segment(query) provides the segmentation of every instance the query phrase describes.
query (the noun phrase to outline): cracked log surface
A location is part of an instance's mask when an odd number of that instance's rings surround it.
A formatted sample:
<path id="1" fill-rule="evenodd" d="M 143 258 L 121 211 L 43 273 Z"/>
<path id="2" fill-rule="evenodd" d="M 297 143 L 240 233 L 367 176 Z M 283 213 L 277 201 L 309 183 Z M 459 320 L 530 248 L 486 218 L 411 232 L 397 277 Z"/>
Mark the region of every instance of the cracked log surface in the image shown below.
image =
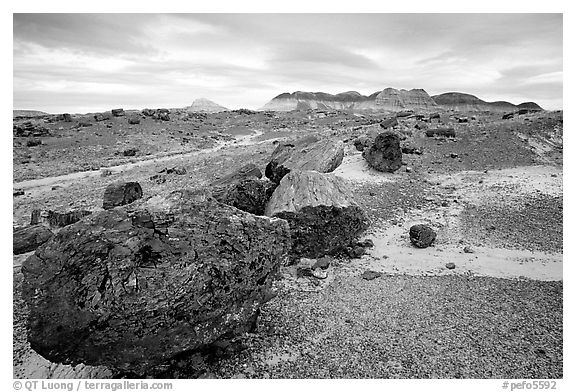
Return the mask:
<path id="1" fill-rule="evenodd" d="M 13 254 L 17 255 L 32 251 L 39 247 L 41 245 L 49 240 L 53 235 L 52 231 L 45 227 L 39 225 L 35 225 L 14 230 L 13 235 Z"/>
<path id="2" fill-rule="evenodd" d="M 276 186 L 277 185 L 266 179 L 262 180 L 262 172 L 253 164 L 247 164 L 228 175 L 216 181 L 212 185 L 212 194 L 214 198 L 220 202 L 237 208 L 244 211 L 257 215 L 264 215 L 265 206 Z"/>
<path id="3" fill-rule="evenodd" d="M 354 201 L 347 182 L 343 179 L 332 174 L 326 174 L 313 171 L 304 171 L 294 170 L 284 177 L 274 192 L 266 208 L 266 215 L 278 217 L 287 220 L 290 226 L 292 241 L 291 257 L 294 259 L 300 257 L 317 258 L 326 255 L 333 255 L 344 251 L 346 247 L 355 242 L 360 235 L 367 229 L 368 225 L 365 213 Z"/>
<path id="4" fill-rule="evenodd" d="M 362 155 L 370 167 L 382 172 L 394 172 L 402 166 L 402 151 L 400 145 L 400 140 L 398 135 L 387 130 L 386 132 L 379 134 L 368 148 L 364 149 Z"/>
<path id="5" fill-rule="evenodd" d="M 270 161 L 265 169 L 265 175 L 272 181 L 276 183 L 280 183 L 281 179 L 292 170 L 311 170 L 323 173 L 328 173 L 334 171 L 342 162 L 344 155 L 344 143 L 341 141 L 337 141 L 326 139 L 321 139 L 317 136 L 311 135 L 296 140 L 283 142 L 275 149 L 271 156 Z"/>
<path id="6" fill-rule="evenodd" d="M 83 210 L 76 210 L 65 212 L 59 212 L 57 211 L 36 209 L 32 211 L 30 225 L 42 224 L 52 228 L 59 227 L 64 227 L 77 222 L 86 216 L 91 214 L 91 211 Z"/>
<path id="7" fill-rule="evenodd" d="M 185 191 L 174 191 L 167 197 L 159 196 L 124 207 L 92 214 L 74 225 L 67 226 L 23 263 L 23 297 L 29 307 L 28 336 L 32 348 L 49 360 L 69 364 L 103 365 L 119 370 L 142 375 L 155 371 L 177 354 L 209 344 L 222 336 L 245 332 L 253 327 L 260 306 L 271 298 L 272 280 L 290 247 L 289 225 L 283 220 L 255 216 L 217 202 L 206 192 Z"/>

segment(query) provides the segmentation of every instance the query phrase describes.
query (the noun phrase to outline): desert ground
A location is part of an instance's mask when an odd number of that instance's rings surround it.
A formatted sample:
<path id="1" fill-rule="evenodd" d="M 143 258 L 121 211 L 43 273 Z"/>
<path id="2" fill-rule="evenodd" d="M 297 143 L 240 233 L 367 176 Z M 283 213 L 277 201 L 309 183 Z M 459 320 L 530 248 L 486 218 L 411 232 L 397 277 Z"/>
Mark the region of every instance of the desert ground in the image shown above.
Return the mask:
<path id="1" fill-rule="evenodd" d="M 334 174 L 347 180 L 356 201 L 368 215 L 370 225 L 363 237 L 372 240 L 375 246 L 360 258 L 333 258 L 324 279 L 298 275 L 295 265 L 283 266 L 275 284 L 276 296 L 263 306 L 255 330 L 220 344 L 214 351 L 176 358 L 163 375 L 169 378 L 563 378 L 563 241 L 563 113 L 547 111 L 523 114 L 503 121 L 501 113 L 442 111 L 438 124 L 455 128 L 456 138 L 426 137 L 425 129 L 434 125 L 411 116 L 399 118 L 395 131 L 423 154 L 402 154 L 403 166 L 393 174 L 372 170 L 352 143 L 356 137 L 381 130 L 379 123 L 391 113 L 355 113 L 333 110 L 315 110 L 284 112 L 256 112 L 239 110 L 219 113 L 171 116 L 170 122 L 144 117 L 139 124 L 128 124 L 124 116 L 96 122 L 89 116 L 73 115 L 73 122 L 35 120 L 52 131 L 52 136 L 36 137 L 43 143 L 28 147 L 26 137 L 13 137 L 13 188 L 25 193 L 14 197 L 13 227 L 28 226 L 33 209 L 102 211 L 102 196 L 107 185 L 117 181 L 138 181 L 142 186 L 144 198 L 182 188 L 200 189 L 247 163 L 253 163 L 263 171 L 279 140 L 312 134 L 345 142 L 345 157 Z M 26 336 L 27 307 L 20 295 L 22 281 L 21 264 L 32 252 L 13 256 L 14 378 L 95 378 L 132 377 L 103 367 L 50 363 L 31 349 Z M 438 234 L 433 246 L 421 250 L 411 245 L 407 230 L 415 223 L 429 224 Z M 173 166 L 186 168 L 185 174 L 163 174 L 164 183 L 150 178 Z M 382 274 L 370 281 L 361 275 L 368 270 Z M 92 125 L 78 128 L 81 122 Z"/>

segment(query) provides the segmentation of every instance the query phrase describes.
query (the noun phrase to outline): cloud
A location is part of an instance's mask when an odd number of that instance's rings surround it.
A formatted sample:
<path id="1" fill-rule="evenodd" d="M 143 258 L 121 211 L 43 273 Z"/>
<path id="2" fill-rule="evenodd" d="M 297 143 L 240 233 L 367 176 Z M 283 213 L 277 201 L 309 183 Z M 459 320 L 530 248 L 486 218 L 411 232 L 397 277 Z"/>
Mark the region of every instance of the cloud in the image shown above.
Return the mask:
<path id="1" fill-rule="evenodd" d="M 94 54 L 132 54 L 153 53 L 156 49 L 151 46 L 143 39 L 145 32 L 144 27 L 152 21 L 153 16 L 141 15 L 137 19 L 127 14 L 14 14 L 14 43 L 29 43 L 48 48 L 55 48 Z M 28 47 L 22 46 L 23 51 Z"/>
<path id="2" fill-rule="evenodd" d="M 273 66 L 299 65 L 300 66 L 312 66 L 316 65 L 321 67 L 337 65 L 350 67 L 360 70 L 377 67 L 376 63 L 368 57 L 353 52 L 344 48 L 319 42 L 309 41 L 291 41 L 293 42 L 278 44 L 274 49 L 274 53 L 269 63 Z"/>
<path id="3" fill-rule="evenodd" d="M 547 101 L 562 106 L 562 14 L 14 14 L 14 104 L 16 108 L 51 109 L 59 112 L 102 107 L 108 101 L 127 107 L 186 105 L 201 95 L 229 107 L 258 108 L 280 92 L 302 90 L 336 93 L 353 89 L 367 95 L 389 86 L 400 88 L 423 88 L 432 94 L 450 91 L 463 91 L 488 99 Z"/>

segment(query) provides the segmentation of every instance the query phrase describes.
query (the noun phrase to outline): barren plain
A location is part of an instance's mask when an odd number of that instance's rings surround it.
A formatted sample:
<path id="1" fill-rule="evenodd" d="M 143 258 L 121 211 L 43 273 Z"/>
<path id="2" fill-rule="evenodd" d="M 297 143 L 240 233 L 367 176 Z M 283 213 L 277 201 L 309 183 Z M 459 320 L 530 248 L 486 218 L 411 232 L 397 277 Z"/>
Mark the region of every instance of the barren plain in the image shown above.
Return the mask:
<path id="1" fill-rule="evenodd" d="M 263 170 L 279 140 L 312 134 L 345 142 L 345 157 L 334 173 L 347 180 L 357 202 L 367 214 L 371 225 L 364 236 L 375 243 L 368 253 L 357 259 L 334 258 L 324 279 L 298 275 L 295 266 L 284 266 L 275 284 L 277 296 L 262 307 L 256 330 L 223 343 L 214 351 L 175 359 L 164 375 L 173 378 L 563 378 L 562 347 L 563 113 L 546 111 L 523 114 L 503 121 L 501 113 L 479 112 L 461 114 L 443 110 L 435 125 L 412 116 L 398 118 L 397 131 L 405 144 L 420 150 L 423 154 L 402 154 L 403 166 L 393 174 L 371 170 L 353 144 L 354 138 L 381 130 L 380 122 L 394 115 L 327 110 L 280 112 L 255 112 L 242 110 L 208 114 L 172 114 L 169 122 L 143 116 L 139 124 L 128 124 L 126 116 L 94 121 L 91 116 L 73 116 L 72 122 L 16 119 L 41 123 L 53 135 L 38 137 L 42 144 L 28 147 L 26 137 L 13 137 L 14 189 L 25 193 L 14 197 L 13 227 L 28 226 L 33 209 L 102 211 L 102 196 L 107 185 L 117 181 L 138 181 L 145 198 L 183 188 L 200 189 L 249 162 Z M 61 365 L 49 362 L 31 349 L 26 338 L 27 307 L 20 297 L 22 277 L 20 266 L 32 252 L 14 256 L 14 378 L 85 378 L 132 377 L 103 367 Z M 425 250 L 412 247 L 407 233 L 414 223 L 428 223 L 437 233 L 436 243 Z M 425 129 L 438 125 L 455 128 L 456 138 L 426 137 Z M 173 167 L 185 168 L 185 174 L 164 174 L 161 184 L 154 175 Z M 372 281 L 361 277 L 366 270 L 382 273 Z M 83 121 L 91 126 L 77 127 Z"/>

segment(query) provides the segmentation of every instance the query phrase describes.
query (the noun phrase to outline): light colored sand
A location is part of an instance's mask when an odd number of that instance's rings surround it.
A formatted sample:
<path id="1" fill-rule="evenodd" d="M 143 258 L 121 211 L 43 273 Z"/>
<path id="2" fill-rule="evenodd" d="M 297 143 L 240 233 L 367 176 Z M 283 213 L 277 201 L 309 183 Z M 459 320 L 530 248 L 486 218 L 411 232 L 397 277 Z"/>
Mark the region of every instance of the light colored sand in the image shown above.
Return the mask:
<path id="1" fill-rule="evenodd" d="M 112 373 L 109 369 L 102 367 L 89 366 L 82 364 L 75 366 L 66 365 L 50 362 L 29 348 L 24 358 L 19 358 L 23 361 L 20 365 L 14 366 L 13 373 L 14 378 L 27 379 L 106 379 L 112 377 Z"/>
<path id="2" fill-rule="evenodd" d="M 501 187 L 507 186 L 513 187 L 515 192 L 524 194 L 539 193 L 554 196 L 560 196 L 563 192 L 563 175 L 562 168 L 554 166 L 523 166 L 512 168 L 496 170 L 491 170 L 486 173 L 478 171 L 464 171 L 447 175 L 431 176 L 430 181 L 435 182 L 439 182 L 441 187 L 450 188 L 454 188 L 454 194 L 466 201 L 476 203 L 492 196 L 502 195 Z"/>
<path id="3" fill-rule="evenodd" d="M 341 165 L 333 172 L 335 175 L 350 181 L 359 182 L 374 182 L 378 183 L 389 182 L 395 182 L 399 175 L 394 173 L 385 173 L 377 171 L 369 167 L 365 160 L 360 153 L 353 153 L 345 156 Z M 398 170 L 404 170 L 402 168 Z"/>
<path id="4" fill-rule="evenodd" d="M 465 253 L 463 249 L 465 245 L 438 244 L 424 249 L 415 248 L 410 242 L 408 234 L 410 225 L 422 222 L 422 220 L 406 221 L 402 226 L 393 226 L 387 229 L 374 232 L 366 237 L 372 239 L 375 245 L 370 252 L 359 260 L 351 262 L 348 267 L 358 270 L 373 270 L 386 273 L 396 273 L 414 275 L 448 275 L 452 274 L 485 276 L 505 278 L 525 278 L 548 281 L 555 280 L 563 280 L 563 258 L 561 253 L 547 253 L 522 250 L 481 247 L 472 247 L 474 253 Z M 454 263 L 457 267 L 451 271 L 445 267 L 448 262 Z"/>

